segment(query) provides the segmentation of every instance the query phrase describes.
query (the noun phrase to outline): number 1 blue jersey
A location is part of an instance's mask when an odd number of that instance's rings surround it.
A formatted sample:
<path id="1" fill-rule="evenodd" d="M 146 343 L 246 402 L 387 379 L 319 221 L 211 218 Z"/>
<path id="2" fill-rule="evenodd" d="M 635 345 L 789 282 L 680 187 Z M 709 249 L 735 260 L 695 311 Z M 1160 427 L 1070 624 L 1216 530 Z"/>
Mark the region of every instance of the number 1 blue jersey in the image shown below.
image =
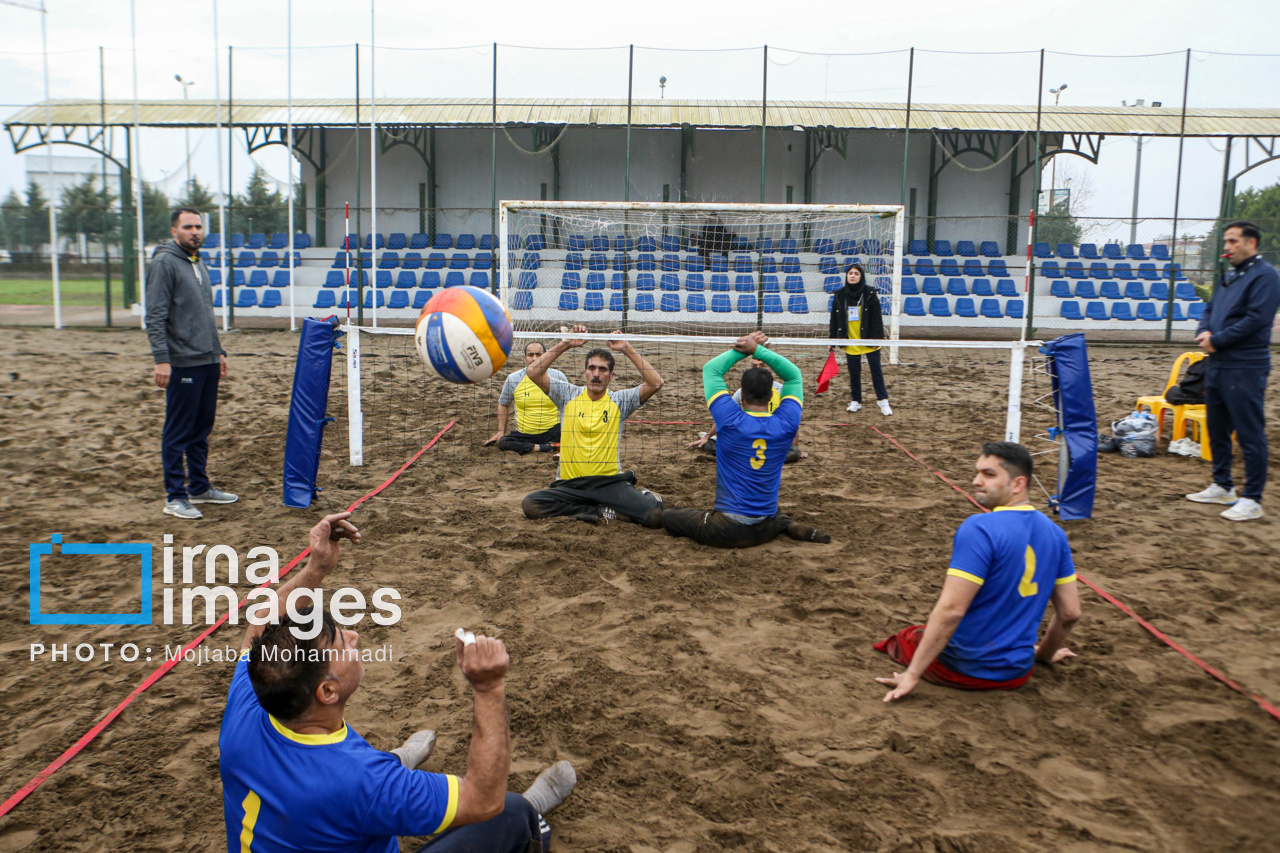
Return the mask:
<path id="1" fill-rule="evenodd" d="M 773 413 L 748 412 L 738 406 L 727 392 L 721 391 L 708 404 L 717 428 L 716 449 L 716 510 L 751 517 L 771 517 L 777 514 L 777 504 L 783 463 L 798 430 L 802 416 L 802 405 L 793 396 L 784 397 Z"/>

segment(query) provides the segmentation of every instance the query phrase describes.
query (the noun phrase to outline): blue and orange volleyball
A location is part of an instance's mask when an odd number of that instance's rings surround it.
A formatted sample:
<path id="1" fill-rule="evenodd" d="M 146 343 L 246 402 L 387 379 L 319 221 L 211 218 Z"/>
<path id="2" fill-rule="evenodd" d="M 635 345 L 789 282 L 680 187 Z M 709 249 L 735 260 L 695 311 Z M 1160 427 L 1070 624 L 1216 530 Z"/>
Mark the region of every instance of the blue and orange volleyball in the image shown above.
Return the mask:
<path id="1" fill-rule="evenodd" d="M 504 306 L 489 292 L 470 286 L 459 286 L 440 291 L 426 303 L 416 323 L 415 342 L 418 352 L 429 369 L 447 381 L 460 384 L 480 382 L 490 377 L 504 366 L 511 350 L 513 339 L 512 322 Z"/>

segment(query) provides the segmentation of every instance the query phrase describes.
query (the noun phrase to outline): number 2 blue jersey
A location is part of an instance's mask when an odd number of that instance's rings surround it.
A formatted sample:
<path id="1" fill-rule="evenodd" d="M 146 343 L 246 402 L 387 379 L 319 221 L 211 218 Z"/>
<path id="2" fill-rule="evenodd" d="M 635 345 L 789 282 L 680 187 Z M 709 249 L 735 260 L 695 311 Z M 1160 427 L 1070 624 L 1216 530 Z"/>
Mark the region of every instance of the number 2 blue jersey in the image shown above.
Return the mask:
<path id="1" fill-rule="evenodd" d="M 1001 681 L 1022 677 L 1032 668 L 1039 627 L 1055 586 L 1077 580 L 1067 536 L 1052 520 L 1027 504 L 968 517 L 956 531 L 948 575 L 964 578 L 981 586 L 955 633 L 939 658 L 946 667 L 970 677 Z"/>
<path id="2" fill-rule="evenodd" d="M 751 517 L 771 517 L 777 514 L 777 504 L 783 463 L 798 430 L 802 416 L 802 406 L 793 396 L 784 397 L 773 413 L 748 412 L 738 406 L 727 392 L 721 391 L 708 404 L 716 425 L 716 510 Z"/>

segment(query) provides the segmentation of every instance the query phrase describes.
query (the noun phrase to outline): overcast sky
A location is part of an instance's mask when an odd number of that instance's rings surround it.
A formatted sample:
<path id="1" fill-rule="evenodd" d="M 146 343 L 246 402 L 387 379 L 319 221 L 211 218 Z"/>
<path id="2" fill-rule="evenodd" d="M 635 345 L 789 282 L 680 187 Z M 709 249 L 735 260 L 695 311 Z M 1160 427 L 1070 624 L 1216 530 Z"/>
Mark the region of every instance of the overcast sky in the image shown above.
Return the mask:
<path id="1" fill-rule="evenodd" d="M 499 42 L 499 96 L 626 97 L 627 43 L 653 48 L 715 50 L 701 55 L 636 49 L 635 97 L 658 97 L 657 76 L 668 77 L 666 96 L 676 98 L 759 98 L 761 44 L 770 44 L 770 97 L 899 102 L 906 99 L 906 54 L 894 50 L 1000 52 L 996 57 L 917 52 L 914 97 L 917 103 L 1036 103 L 1038 48 L 1047 48 L 1045 89 L 1067 83 L 1063 105 L 1115 105 L 1138 97 L 1176 107 L 1181 100 L 1185 48 L 1194 48 L 1189 104 L 1194 107 L 1280 107 L 1280 55 L 1280 4 L 1268 2 L 1165 0 L 1078 0 L 1068 6 L 1027 0 L 916 1 L 912 3 L 694 3 L 663 0 L 637 5 L 565 0 L 555 3 L 423 3 L 416 0 L 376 0 L 378 57 L 375 88 L 379 97 L 488 96 L 491 42 Z M 96 98 L 99 91 L 98 46 L 107 48 L 104 65 L 108 99 L 131 98 L 130 5 L 126 0 L 47 0 L 52 97 Z M 191 98 L 214 97 L 212 3 L 136 0 L 141 98 L 181 98 L 175 72 L 192 81 Z M 351 97 L 353 42 L 371 42 L 370 4 L 364 0 L 311 0 L 293 3 L 294 97 Z M 236 97 L 285 97 L 286 2 L 222 0 L 218 5 L 224 81 L 227 44 L 236 46 Z M 39 13 L 0 4 L 0 113 L 6 116 L 43 98 Z M 1128 216 L 1133 192 L 1134 140 L 1114 137 L 1105 141 L 1098 167 L 1072 157 L 1059 158 L 1058 186 L 1065 175 L 1093 186 L 1086 212 L 1099 216 Z M 1190 139 L 1184 151 L 1181 216 L 1212 217 L 1217 211 L 1223 159 L 1221 142 Z M 1177 142 L 1156 139 L 1144 146 L 1140 214 L 1152 218 L 1172 215 Z M 179 192 L 185 158 L 182 132 L 143 133 L 144 178 Z M 208 185 L 216 179 L 214 133 L 191 133 L 194 173 Z M 24 183 L 25 160 L 3 138 L 0 150 L 0 194 Z M 278 179 L 287 175 L 283 150 L 276 145 L 254 156 Z M 1265 186 L 1280 180 L 1280 161 L 1246 174 L 1241 186 Z M 251 162 L 238 136 L 237 176 L 247 176 Z M 361 82 L 367 97 L 369 66 L 365 62 Z"/>

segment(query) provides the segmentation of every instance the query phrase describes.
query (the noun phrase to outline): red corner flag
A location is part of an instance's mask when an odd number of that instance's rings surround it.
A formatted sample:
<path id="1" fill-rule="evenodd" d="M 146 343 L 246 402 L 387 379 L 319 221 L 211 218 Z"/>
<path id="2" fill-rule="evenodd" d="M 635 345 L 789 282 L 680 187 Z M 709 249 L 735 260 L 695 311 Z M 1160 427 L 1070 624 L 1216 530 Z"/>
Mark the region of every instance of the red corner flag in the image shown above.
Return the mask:
<path id="1" fill-rule="evenodd" d="M 835 354 L 831 352 L 817 379 L 817 393 L 821 394 L 827 391 L 831 380 L 839 374 L 838 363 Z"/>

